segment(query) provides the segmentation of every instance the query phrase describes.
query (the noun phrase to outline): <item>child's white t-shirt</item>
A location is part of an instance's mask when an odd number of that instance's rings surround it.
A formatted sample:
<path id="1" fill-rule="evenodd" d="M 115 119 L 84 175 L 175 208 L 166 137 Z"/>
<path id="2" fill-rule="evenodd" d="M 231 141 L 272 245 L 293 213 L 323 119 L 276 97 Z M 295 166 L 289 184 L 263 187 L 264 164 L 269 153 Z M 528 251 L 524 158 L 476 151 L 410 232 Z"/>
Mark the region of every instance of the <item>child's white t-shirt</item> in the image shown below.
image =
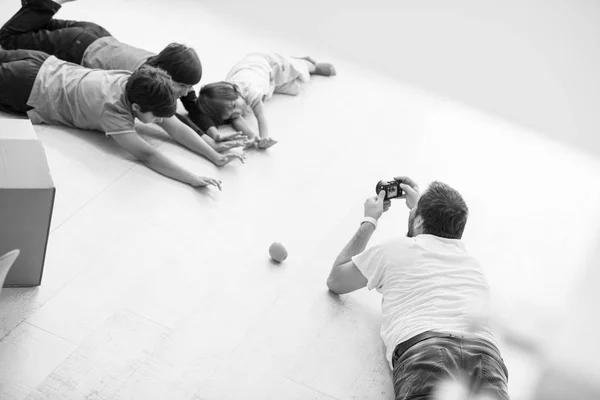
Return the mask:
<path id="1" fill-rule="evenodd" d="M 381 336 L 386 347 L 386 357 L 392 368 L 392 358 L 395 346 L 419 334 L 429 330 L 452 333 L 468 333 L 496 343 L 489 329 L 480 327 L 475 333 L 470 329 L 469 318 L 475 310 L 489 310 L 489 289 L 479 262 L 467 252 L 463 242 L 459 240 L 441 238 L 433 235 L 421 234 L 413 238 L 401 237 L 369 248 L 351 259 L 368 281 L 367 286 L 369 290 L 375 289 L 383 295 Z"/>
<path id="2" fill-rule="evenodd" d="M 254 108 L 264 97 L 269 95 L 270 91 L 271 78 L 272 68 L 270 58 L 267 54 L 259 53 L 250 53 L 232 67 L 227 76 L 226 81 L 236 84 L 239 88 L 242 96 L 250 108 Z"/>
<path id="3" fill-rule="evenodd" d="M 234 80 L 231 82 L 236 84 L 240 90 L 241 95 L 246 103 L 248 109 L 244 110 L 244 114 L 249 114 L 256 105 L 262 101 L 264 95 L 261 90 L 258 89 L 256 85 L 254 85 L 250 82 L 246 81 L 238 81 Z"/>

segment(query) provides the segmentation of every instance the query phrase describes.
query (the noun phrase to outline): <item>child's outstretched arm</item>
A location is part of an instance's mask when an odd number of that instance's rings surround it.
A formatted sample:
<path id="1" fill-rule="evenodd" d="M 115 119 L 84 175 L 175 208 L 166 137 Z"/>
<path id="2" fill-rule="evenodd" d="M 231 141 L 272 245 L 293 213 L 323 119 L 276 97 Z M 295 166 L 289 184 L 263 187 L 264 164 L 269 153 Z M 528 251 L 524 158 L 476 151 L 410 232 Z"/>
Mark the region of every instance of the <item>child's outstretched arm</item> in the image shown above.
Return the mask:
<path id="1" fill-rule="evenodd" d="M 270 138 L 264 109 L 264 105 L 262 101 L 260 101 L 253 107 L 253 111 L 257 119 L 259 132 L 258 147 L 264 149 L 268 148 L 272 146 L 278 142 Z"/>
<path id="2" fill-rule="evenodd" d="M 199 136 L 188 126 L 175 117 L 171 117 L 169 118 L 165 118 L 159 125 L 175 140 L 182 145 L 195 152 L 203 156 L 218 166 L 222 166 L 228 163 L 234 159 L 238 159 L 244 163 L 245 155 L 229 152 L 221 154 L 211 147 L 204 138 L 204 136 Z"/>
<path id="3" fill-rule="evenodd" d="M 253 108 L 259 124 L 259 133 L 257 134 L 247 123 L 242 116 L 237 117 L 232 119 L 231 123 L 236 130 L 240 131 L 249 138 L 248 146 L 254 144 L 254 146 L 263 149 L 269 148 L 278 142 L 268 137 L 268 132 L 266 126 L 266 119 L 263 111 L 262 102 L 259 102 L 259 104 Z"/>
<path id="4" fill-rule="evenodd" d="M 258 135 L 246 122 L 243 117 L 239 116 L 240 117 L 233 118 L 231 122 L 233 127 L 238 131 L 239 131 L 250 139 L 255 140 L 258 136 Z"/>
<path id="5" fill-rule="evenodd" d="M 264 139 L 269 137 L 268 128 L 265 114 L 264 110 L 264 106 L 262 101 L 258 101 L 255 107 L 253 107 L 253 111 L 257 119 L 260 139 Z"/>
<path id="6" fill-rule="evenodd" d="M 215 150 L 218 152 L 222 152 L 233 148 L 247 146 L 247 141 L 240 132 L 227 135 L 223 135 L 232 138 L 228 139 L 222 143 L 218 143 L 213 137 L 209 135 L 201 129 L 188 117 L 186 117 L 176 112 L 175 116 L 181 122 L 189 127 L 195 132 L 207 143 Z M 211 127 L 209 131 L 217 128 Z"/>
<path id="7" fill-rule="evenodd" d="M 151 146 L 136 133 L 133 132 L 129 133 L 110 135 L 118 144 L 144 164 L 155 171 L 170 178 L 187 184 L 193 187 L 201 187 L 213 185 L 221 189 L 221 181 L 216 179 L 196 175 L 188 171 Z"/>
<path id="8" fill-rule="evenodd" d="M 177 113 L 176 115 L 180 121 L 189 126 L 201 136 L 205 135 L 209 136 L 203 138 L 216 150 L 220 152 L 226 150 L 236 147 L 240 147 L 245 145 L 241 132 L 235 132 L 227 134 L 222 134 L 215 126 L 205 127 L 203 131 L 200 127 L 202 124 L 202 116 L 197 104 L 197 96 L 192 90 L 189 94 L 181 98 L 183 104 L 188 113 L 187 118 Z M 234 143 L 229 143 L 221 145 L 213 145 L 214 141 L 219 142 L 225 142 L 234 141 Z M 206 140 L 211 137 L 213 141 Z"/>
<path id="9" fill-rule="evenodd" d="M 238 147 L 243 147 L 248 145 L 248 139 L 239 132 L 229 135 L 223 135 L 228 136 L 234 137 L 237 139 L 226 140 L 220 142 L 208 135 L 208 134 L 201 137 L 202 139 L 218 152 L 222 152 Z"/>
<path id="10" fill-rule="evenodd" d="M 241 131 L 229 133 L 225 134 L 220 132 L 216 127 L 213 126 L 207 129 L 207 135 L 215 141 L 220 142 L 235 141 L 243 139 L 243 134 Z"/>

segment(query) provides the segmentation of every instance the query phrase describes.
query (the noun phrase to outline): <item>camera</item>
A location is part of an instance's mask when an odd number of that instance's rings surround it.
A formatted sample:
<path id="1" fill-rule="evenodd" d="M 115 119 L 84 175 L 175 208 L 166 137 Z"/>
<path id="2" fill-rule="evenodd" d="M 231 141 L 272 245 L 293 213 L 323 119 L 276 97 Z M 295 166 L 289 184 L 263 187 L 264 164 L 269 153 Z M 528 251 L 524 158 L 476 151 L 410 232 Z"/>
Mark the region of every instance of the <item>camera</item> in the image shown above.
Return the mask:
<path id="1" fill-rule="evenodd" d="M 382 180 L 377 183 L 376 188 L 376 194 L 380 194 L 378 193 L 382 190 L 386 191 L 385 192 L 385 196 L 384 200 L 387 200 L 399 197 L 401 197 L 405 194 L 399 185 L 403 182 L 399 180 L 385 181 Z"/>

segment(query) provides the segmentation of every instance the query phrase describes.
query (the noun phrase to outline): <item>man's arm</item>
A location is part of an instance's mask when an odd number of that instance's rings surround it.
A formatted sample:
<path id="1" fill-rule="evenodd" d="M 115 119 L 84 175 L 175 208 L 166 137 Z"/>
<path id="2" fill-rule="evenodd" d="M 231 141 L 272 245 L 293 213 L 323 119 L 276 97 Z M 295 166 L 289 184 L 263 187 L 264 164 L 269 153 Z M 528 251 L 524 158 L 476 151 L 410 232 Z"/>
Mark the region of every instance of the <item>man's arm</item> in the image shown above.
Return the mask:
<path id="1" fill-rule="evenodd" d="M 194 187 L 198 187 L 212 185 L 216 186 L 220 189 L 221 181 L 214 179 L 196 175 L 186 170 L 152 147 L 135 132 L 129 133 L 110 135 L 118 144 L 139 160 L 150 168 L 159 173 L 175 180 L 185 183 Z"/>
<path id="2" fill-rule="evenodd" d="M 364 213 L 365 217 L 371 218 L 374 223 L 370 222 L 363 222 L 354 236 L 338 256 L 335 261 L 327 281 L 327 285 L 329 290 L 337 294 L 343 294 L 351 292 L 366 286 L 368 281 L 352 260 L 353 257 L 363 252 L 376 228 L 377 221 L 384 212 L 388 210 L 391 204 L 389 201 L 384 201 L 385 192 L 381 191 L 377 196 L 367 199 Z"/>
<path id="3" fill-rule="evenodd" d="M 220 154 L 207 143 L 204 139 L 207 135 L 199 136 L 188 126 L 174 116 L 163 120 L 159 125 L 177 142 L 191 150 L 205 157 L 218 166 L 223 166 L 232 160 L 237 158 L 243 162 L 245 160 L 245 156 L 240 154 L 230 153 Z"/>
<path id="4" fill-rule="evenodd" d="M 327 281 L 327 285 L 330 291 L 337 294 L 345 294 L 362 288 L 367 285 L 367 279 L 360 271 L 352 261 L 352 257 L 361 253 L 364 251 L 371 237 L 375 230 L 375 226 L 370 223 L 366 222 L 361 224 L 358 230 L 336 259 L 333 266 Z"/>

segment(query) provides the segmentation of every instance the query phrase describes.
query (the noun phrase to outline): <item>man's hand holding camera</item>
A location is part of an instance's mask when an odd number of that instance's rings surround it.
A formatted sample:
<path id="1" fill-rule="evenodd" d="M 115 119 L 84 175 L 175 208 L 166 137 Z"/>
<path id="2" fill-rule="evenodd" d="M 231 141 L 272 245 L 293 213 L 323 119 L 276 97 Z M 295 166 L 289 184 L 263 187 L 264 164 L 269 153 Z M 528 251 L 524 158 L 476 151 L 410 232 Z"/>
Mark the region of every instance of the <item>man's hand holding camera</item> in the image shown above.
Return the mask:
<path id="1" fill-rule="evenodd" d="M 367 199 L 364 205 L 364 217 L 356 233 L 336 258 L 327 282 L 328 287 L 333 293 L 340 294 L 348 293 L 366 286 L 368 282 L 366 277 L 360 272 L 353 261 L 353 257 L 364 251 L 371 237 L 374 233 L 379 219 L 390 208 L 392 198 L 405 198 L 407 205 L 411 209 L 416 206 L 420 192 L 417 184 L 411 179 L 407 177 L 397 177 L 392 181 L 381 181 L 376 184 L 376 195 Z"/>
<path id="2" fill-rule="evenodd" d="M 411 210 L 416 206 L 420 195 L 420 191 L 419 187 L 415 181 L 408 177 L 404 176 L 398 176 L 393 179 L 400 182 L 399 186 L 403 191 L 403 195 L 399 198 L 405 198 L 407 207 Z"/>
<path id="3" fill-rule="evenodd" d="M 420 194 L 420 190 L 417 184 L 411 178 L 403 176 L 394 177 L 394 181 L 388 182 L 380 181 L 377 186 L 378 192 L 377 196 L 371 197 L 366 200 L 364 208 L 364 217 L 378 220 L 384 212 L 388 211 L 391 206 L 391 199 L 398 198 L 405 198 L 407 207 L 412 210 L 416 206 Z M 396 190 L 399 188 L 403 190 L 400 191 Z"/>
<path id="4" fill-rule="evenodd" d="M 384 212 L 388 210 L 391 205 L 391 200 L 384 200 L 386 192 L 382 189 L 377 196 L 371 197 L 366 200 L 364 208 L 364 216 L 372 218 L 378 220 Z"/>

